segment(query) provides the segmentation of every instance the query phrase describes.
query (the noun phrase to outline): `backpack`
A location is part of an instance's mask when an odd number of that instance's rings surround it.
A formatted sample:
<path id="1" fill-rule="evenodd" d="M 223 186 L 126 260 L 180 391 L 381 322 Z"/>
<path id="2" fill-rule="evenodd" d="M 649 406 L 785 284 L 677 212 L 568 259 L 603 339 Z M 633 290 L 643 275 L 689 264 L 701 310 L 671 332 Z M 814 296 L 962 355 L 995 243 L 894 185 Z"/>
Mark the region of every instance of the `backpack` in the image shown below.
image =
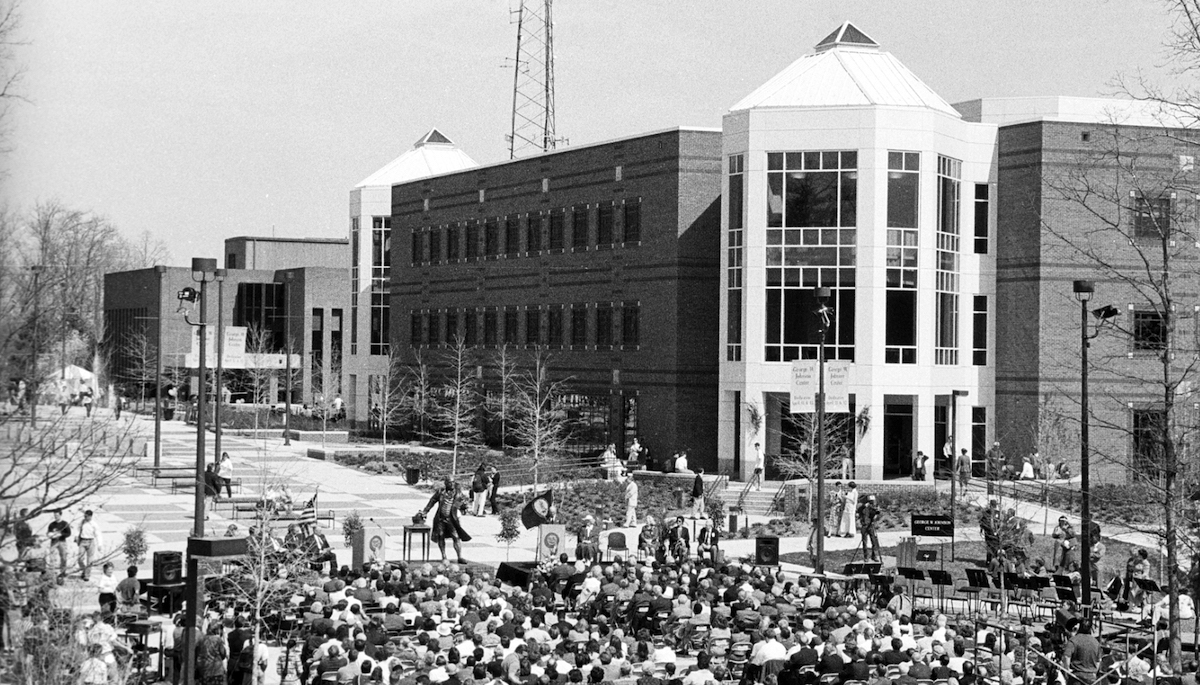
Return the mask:
<path id="1" fill-rule="evenodd" d="M 237 665 L 238 670 L 244 672 L 252 672 L 254 665 L 254 647 L 253 642 L 247 641 L 238 656 Z"/>
<path id="2" fill-rule="evenodd" d="M 487 477 L 482 474 L 476 474 L 472 481 L 471 488 L 472 492 L 477 493 L 484 492 L 486 489 L 486 485 Z"/>

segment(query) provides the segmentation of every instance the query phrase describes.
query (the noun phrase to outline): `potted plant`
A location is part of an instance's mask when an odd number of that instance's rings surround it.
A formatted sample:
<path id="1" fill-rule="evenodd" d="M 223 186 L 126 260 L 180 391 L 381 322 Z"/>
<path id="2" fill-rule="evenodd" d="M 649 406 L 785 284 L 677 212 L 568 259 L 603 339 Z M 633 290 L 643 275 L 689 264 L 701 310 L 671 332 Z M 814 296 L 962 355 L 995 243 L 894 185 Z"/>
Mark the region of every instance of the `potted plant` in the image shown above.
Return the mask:
<path id="1" fill-rule="evenodd" d="M 520 536 L 522 532 L 520 525 L 520 513 L 518 509 L 513 507 L 502 510 L 501 517 L 501 528 L 499 532 L 496 536 L 497 541 L 506 544 L 506 561 L 509 561 L 511 546 Z"/>
<path id="2" fill-rule="evenodd" d="M 356 534 L 364 529 L 364 525 L 360 515 L 357 510 L 354 510 L 343 517 L 342 522 L 344 540 L 346 547 L 352 548 L 354 539 Z"/>
<path id="3" fill-rule="evenodd" d="M 148 549 L 148 544 L 146 538 L 146 532 L 145 528 L 139 525 L 132 525 L 125 530 L 123 537 L 122 550 L 126 558 L 129 565 L 138 566 L 144 562 Z"/>

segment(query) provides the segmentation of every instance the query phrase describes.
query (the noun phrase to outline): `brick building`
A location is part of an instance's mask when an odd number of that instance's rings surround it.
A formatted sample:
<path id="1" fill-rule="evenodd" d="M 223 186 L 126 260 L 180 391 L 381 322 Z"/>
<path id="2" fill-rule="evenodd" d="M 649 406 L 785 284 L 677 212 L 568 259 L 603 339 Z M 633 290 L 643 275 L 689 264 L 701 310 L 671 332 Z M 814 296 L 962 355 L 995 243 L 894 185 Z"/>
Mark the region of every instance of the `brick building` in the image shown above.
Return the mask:
<path id="1" fill-rule="evenodd" d="M 391 342 L 409 356 L 418 347 L 430 358 L 457 336 L 489 355 L 504 344 L 525 356 L 538 346 L 550 348 L 552 374 L 571 380 L 570 412 L 589 428 L 579 437 L 597 449 L 614 442 L 622 453 L 636 436 L 656 459 L 687 448 L 695 465 L 716 467 L 716 378 L 720 179 L 720 132 L 680 128 L 567 149 L 392 186 Z M 494 390 L 493 372 L 485 365 L 484 380 Z"/>

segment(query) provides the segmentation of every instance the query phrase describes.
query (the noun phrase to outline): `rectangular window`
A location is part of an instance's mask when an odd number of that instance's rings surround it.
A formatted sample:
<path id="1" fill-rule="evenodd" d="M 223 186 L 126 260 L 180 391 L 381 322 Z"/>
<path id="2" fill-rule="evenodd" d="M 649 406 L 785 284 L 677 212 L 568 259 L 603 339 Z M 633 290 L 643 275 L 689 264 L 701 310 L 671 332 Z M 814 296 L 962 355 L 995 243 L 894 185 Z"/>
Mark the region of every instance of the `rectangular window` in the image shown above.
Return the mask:
<path id="1" fill-rule="evenodd" d="M 351 220 L 351 246 L 352 250 L 351 261 L 351 309 L 350 342 L 350 355 L 358 355 L 358 302 L 360 290 L 360 219 L 354 216 Z"/>
<path id="2" fill-rule="evenodd" d="M 410 311 L 410 345 L 415 346 L 419 346 L 423 344 L 423 318 L 421 312 L 417 311 Z"/>
<path id="3" fill-rule="evenodd" d="M 1172 199 L 1169 195 L 1154 197 L 1149 197 L 1142 195 L 1135 195 L 1133 199 L 1133 237 L 1147 239 L 1162 239 L 1170 236 Z"/>
<path id="4" fill-rule="evenodd" d="M 506 219 L 505 228 L 505 254 L 509 256 L 517 256 L 520 252 L 520 234 L 519 217 L 515 216 L 511 216 Z"/>
<path id="5" fill-rule="evenodd" d="M 529 308 L 525 310 L 525 344 L 530 347 L 535 346 L 541 343 L 541 313 L 539 309 L 533 308 Z"/>
<path id="6" fill-rule="evenodd" d="M 623 212 L 623 242 L 628 243 L 635 243 L 640 242 L 641 236 L 641 222 L 640 199 L 635 200 L 626 200 Z"/>
<path id="7" fill-rule="evenodd" d="M 768 153 L 768 227 L 848 227 L 856 225 L 857 175 L 857 153 L 853 151 L 814 151 L 810 152 Z"/>
<path id="8" fill-rule="evenodd" d="M 519 344 L 520 340 L 519 328 L 520 312 L 514 308 L 507 308 L 504 313 L 504 331 L 503 338 L 505 344 L 512 345 Z"/>
<path id="9" fill-rule="evenodd" d="M 727 273 L 726 348 L 727 361 L 741 361 L 742 357 L 743 268 L 744 214 L 745 195 L 744 172 L 744 155 L 729 156 L 728 177 L 729 190 L 728 197 Z"/>
<path id="10" fill-rule="evenodd" d="M 1153 310 L 1134 310 L 1133 315 L 1133 350 L 1138 351 L 1160 351 L 1167 348 L 1167 332 L 1166 321 L 1160 312 Z"/>
<path id="11" fill-rule="evenodd" d="M 427 229 L 429 240 L 429 247 L 430 263 L 435 264 L 442 262 L 441 251 L 441 232 L 440 228 L 434 227 Z"/>
<path id="12" fill-rule="evenodd" d="M 564 247 L 564 236 L 565 210 L 560 209 L 551 211 L 550 217 L 548 249 L 552 250 L 562 250 Z"/>
<path id="13" fill-rule="evenodd" d="M 413 229 L 411 233 L 411 264 L 416 265 L 422 263 L 422 259 L 423 245 L 421 237 L 421 232 L 417 229 Z M 377 254 L 380 248 L 375 244 L 373 253 Z"/>
<path id="14" fill-rule="evenodd" d="M 597 244 L 606 246 L 613 244 L 614 224 L 614 209 L 611 202 L 604 202 L 599 205 L 597 211 Z"/>
<path id="15" fill-rule="evenodd" d="M 453 310 L 448 310 L 445 315 L 446 342 L 451 345 L 457 345 L 461 335 L 459 328 L 459 319 L 457 311 Z"/>
<path id="16" fill-rule="evenodd" d="M 478 258 L 479 254 L 479 224 L 475 221 L 469 221 L 466 227 L 466 247 L 465 251 L 467 260 L 473 260 Z"/>
<path id="17" fill-rule="evenodd" d="M 526 251 L 529 253 L 538 253 L 542 248 L 542 216 L 531 214 L 527 215 L 526 226 Z"/>
<path id="18" fill-rule="evenodd" d="M 586 248 L 589 244 L 589 239 L 588 210 L 586 205 L 582 205 L 574 208 L 572 222 L 572 244 L 573 248 Z"/>
<path id="19" fill-rule="evenodd" d="M 460 243 L 459 226 L 455 224 L 446 226 L 446 236 L 447 260 L 453 262 L 457 261 L 461 258 L 460 247 Z"/>
<path id="20" fill-rule="evenodd" d="M 990 189 L 989 185 L 985 183 L 976 183 L 975 188 L 974 217 L 974 254 L 987 254 L 989 249 Z"/>
<path id="21" fill-rule="evenodd" d="M 638 346 L 640 343 L 640 305 L 636 303 L 627 303 L 622 306 L 621 321 L 621 335 L 622 345 L 627 346 Z"/>
<path id="22" fill-rule="evenodd" d="M 988 308 L 988 299 L 986 295 L 975 295 L 973 299 L 972 364 L 976 366 L 987 366 Z"/>
<path id="23" fill-rule="evenodd" d="M 917 341 L 916 332 L 917 294 L 915 289 L 911 290 L 889 290 L 886 294 L 885 362 L 895 364 L 916 364 Z"/>
<path id="24" fill-rule="evenodd" d="M 370 323 L 371 328 L 370 355 L 389 355 L 390 322 L 389 309 L 385 293 L 381 291 L 373 291 L 370 295 L 371 302 Z"/>
<path id="25" fill-rule="evenodd" d="M 468 309 L 465 313 L 464 318 L 464 323 L 465 333 L 464 331 L 465 344 L 469 346 L 474 346 L 478 344 L 478 315 L 476 310 L 472 309 Z"/>
<path id="26" fill-rule="evenodd" d="M 485 346 L 492 347 L 496 346 L 498 341 L 498 312 L 493 308 L 489 308 L 484 311 L 484 337 L 483 341 Z"/>
<path id="27" fill-rule="evenodd" d="M 936 236 L 935 305 L 935 365 L 958 365 L 959 323 L 959 269 L 961 161 L 948 157 L 939 155 L 937 183 L 938 197 Z"/>
<path id="28" fill-rule="evenodd" d="M 1132 414 L 1131 469 L 1137 475 L 1151 479 L 1157 479 L 1162 472 L 1164 464 L 1164 435 L 1166 431 L 1166 413 L 1159 409 L 1135 409 Z"/>
<path id="29" fill-rule="evenodd" d="M 485 257 L 493 257 L 497 255 L 499 250 L 499 222 L 495 219 L 491 219 L 486 222 L 485 227 Z"/>
<path id="30" fill-rule="evenodd" d="M 596 325 L 595 338 L 597 346 L 607 347 L 613 345 L 613 310 L 611 305 L 599 305 L 596 310 Z"/>
<path id="31" fill-rule="evenodd" d="M 563 346 L 563 309 L 560 307 L 553 307 L 548 311 L 547 334 L 548 346 L 559 348 Z"/>
<path id="32" fill-rule="evenodd" d="M 888 156 L 887 227 L 892 228 L 918 228 L 919 206 L 919 152 L 907 152 L 889 151 Z"/>
<path id="33" fill-rule="evenodd" d="M 434 311 L 429 313 L 428 318 L 428 341 L 430 346 L 437 346 L 441 344 L 442 340 L 442 317 L 440 312 Z"/>
<path id="34" fill-rule="evenodd" d="M 587 317 L 588 311 L 584 306 L 580 305 L 572 308 L 570 317 L 571 327 L 570 344 L 574 347 L 586 346 L 587 342 Z"/>

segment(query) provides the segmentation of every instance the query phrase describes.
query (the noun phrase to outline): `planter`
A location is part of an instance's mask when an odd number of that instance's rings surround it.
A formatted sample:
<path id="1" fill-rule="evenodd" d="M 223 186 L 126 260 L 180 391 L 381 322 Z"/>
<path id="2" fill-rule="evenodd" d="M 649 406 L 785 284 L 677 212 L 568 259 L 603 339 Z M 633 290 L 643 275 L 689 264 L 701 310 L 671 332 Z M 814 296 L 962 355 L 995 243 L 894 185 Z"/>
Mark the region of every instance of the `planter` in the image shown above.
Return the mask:
<path id="1" fill-rule="evenodd" d="M 408 485 L 416 485 L 420 480 L 420 469 L 416 467 L 407 467 L 405 470 L 405 480 Z"/>

